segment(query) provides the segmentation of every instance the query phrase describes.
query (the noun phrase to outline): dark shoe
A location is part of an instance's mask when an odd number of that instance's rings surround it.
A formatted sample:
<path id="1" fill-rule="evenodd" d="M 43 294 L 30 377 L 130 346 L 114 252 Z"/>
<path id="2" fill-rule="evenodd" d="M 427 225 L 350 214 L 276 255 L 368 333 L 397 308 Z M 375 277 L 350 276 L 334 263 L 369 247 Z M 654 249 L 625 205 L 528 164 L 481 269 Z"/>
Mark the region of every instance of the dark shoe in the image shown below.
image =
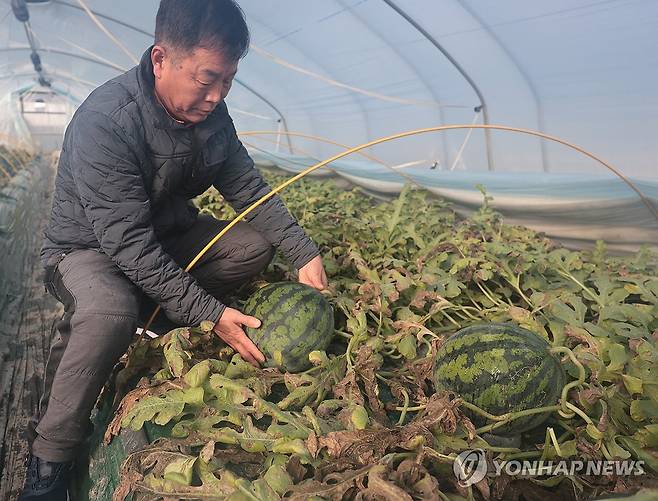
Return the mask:
<path id="1" fill-rule="evenodd" d="M 59 463 L 55 462 L 50 462 L 29 454 L 27 461 L 28 465 L 24 490 L 17 501 L 70 501 L 69 488 L 69 476 L 72 466 L 72 461 Z"/>

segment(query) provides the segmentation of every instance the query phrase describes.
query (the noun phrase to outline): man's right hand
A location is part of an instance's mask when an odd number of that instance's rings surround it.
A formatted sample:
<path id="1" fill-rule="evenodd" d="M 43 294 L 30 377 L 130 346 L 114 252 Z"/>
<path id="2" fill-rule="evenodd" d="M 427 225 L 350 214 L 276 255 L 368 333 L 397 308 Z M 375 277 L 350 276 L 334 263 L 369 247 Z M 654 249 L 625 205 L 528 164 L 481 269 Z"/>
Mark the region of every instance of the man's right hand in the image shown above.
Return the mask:
<path id="1" fill-rule="evenodd" d="M 254 317 L 246 315 L 235 309 L 226 307 L 224 311 L 212 330 L 224 341 L 237 351 L 242 357 L 246 361 L 257 367 L 261 363 L 265 361 L 265 357 L 245 333 L 242 326 L 257 328 L 261 326 L 261 321 Z"/>

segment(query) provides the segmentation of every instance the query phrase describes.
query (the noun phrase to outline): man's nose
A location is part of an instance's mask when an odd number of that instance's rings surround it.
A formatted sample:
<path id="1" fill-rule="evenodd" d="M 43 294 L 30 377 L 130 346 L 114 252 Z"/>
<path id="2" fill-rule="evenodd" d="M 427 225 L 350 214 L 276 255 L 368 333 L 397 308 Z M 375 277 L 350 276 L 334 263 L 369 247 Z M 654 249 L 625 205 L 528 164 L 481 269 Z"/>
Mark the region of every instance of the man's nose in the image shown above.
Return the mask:
<path id="1" fill-rule="evenodd" d="M 225 97 L 222 93 L 222 86 L 214 86 L 207 94 L 205 100 L 215 105 L 219 104 L 224 97 Z"/>

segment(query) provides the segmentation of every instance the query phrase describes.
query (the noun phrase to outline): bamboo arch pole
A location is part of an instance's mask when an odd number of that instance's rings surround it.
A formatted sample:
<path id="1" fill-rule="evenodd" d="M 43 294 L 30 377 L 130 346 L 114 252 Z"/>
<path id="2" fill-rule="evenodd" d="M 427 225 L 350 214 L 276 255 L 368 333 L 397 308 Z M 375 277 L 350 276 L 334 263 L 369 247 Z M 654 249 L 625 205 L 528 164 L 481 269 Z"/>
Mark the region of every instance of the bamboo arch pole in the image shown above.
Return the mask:
<path id="1" fill-rule="evenodd" d="M 424 187 L 411 177 L 405 173 L 394 168 L 380 159 L 362 151 L 356 151 L 354 152 L 381 165 L 423 190 Z M 348 150 L 352 149 L 353 147 L 320 136 L 296 132 L 281 132 L 289 136 L 305 138 L 333 145 Z M 269 135 L 272 131 L 248 131 L 238 134 L 239 137 L 250 136 Z"/>

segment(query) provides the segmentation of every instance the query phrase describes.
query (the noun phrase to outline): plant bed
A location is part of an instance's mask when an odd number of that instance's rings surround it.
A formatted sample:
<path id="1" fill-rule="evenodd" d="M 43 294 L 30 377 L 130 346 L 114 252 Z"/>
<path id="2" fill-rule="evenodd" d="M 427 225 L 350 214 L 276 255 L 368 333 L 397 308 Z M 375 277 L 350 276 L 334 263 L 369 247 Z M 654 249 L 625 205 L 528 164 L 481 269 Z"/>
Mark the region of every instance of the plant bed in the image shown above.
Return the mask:
<path id="1" fill-rule="evenodd" d="M 658 298 L 657 257 L 646 249 L 627 257 L 609 256 L 602 242 L 590 252 L 571 252 L 528 228 L 507 225 L 489 206 L 486 192 L 482 208 L 467 219 L 458 219 L 446 203 L 407 187 L 395 201 L 378 202 L 357 191 L 337 190 L 331 181 L 302 180 L 281 197 L 322 251 L 330 286 L 326 295 L 335 310 L 335 335 L 327 350 L 310 354 L 311 368 L 293 375 L 273 367 L 256 369 L 246 363 L 204 326 L 178 329 L 154 340 L 140 339 L 132 348 L 118 377 L 126 381 L 138 377 L 139 381 L 124 398 L 106 433 L 106 442 L 122 429 L 140 430 L 151 423 L 162 427 L 163 436 L 124 460 L 116 500 L 130 494 L 136 499 L 538 499 L 559 496 L 565 499 L 592 499 L 610 493 L 632 492 L 656 486 L 658 431 Z M 526 329 L 543 339 L 565 374 L 558 400 L 544 409 L 526 408 L 497 417 L 448 391 L 435 391 L 434 376 L 437 349 L 461 328 L 502 322 Z M 528 478 L 489 475 L 467 487 L 452 472 L 458 453 L 479 448 L 489 460 L 644 460 L 645 475 L 553 475 Z M 549 414 L 538 426 L 520 431 L 510 443 L 496 431 L 536 411 Z M 236 216 L 212 190 L 196 200 L 201 209 L 225 220 Z M 265 284 L 295 279 L 295 273 L 279 255 L 262 278 Z M 241 308 L 260 283 L 235 298 L 235 307 Z M 269 173 L 270 184 L 278 185 L 282 177 Z"/>

